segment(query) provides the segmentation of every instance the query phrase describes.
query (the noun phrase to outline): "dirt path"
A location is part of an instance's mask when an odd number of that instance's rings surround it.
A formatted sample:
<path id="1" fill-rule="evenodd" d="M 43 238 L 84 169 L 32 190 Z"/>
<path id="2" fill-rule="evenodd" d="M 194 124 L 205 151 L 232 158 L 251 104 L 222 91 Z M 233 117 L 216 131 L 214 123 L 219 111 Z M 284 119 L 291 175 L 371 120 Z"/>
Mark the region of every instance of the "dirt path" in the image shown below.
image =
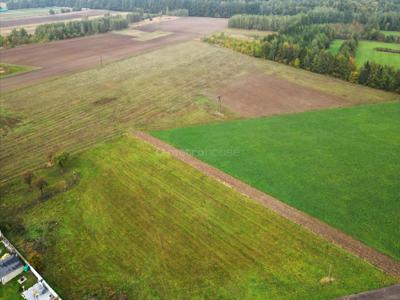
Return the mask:
<path id="1" fill-rule="evenodd" d="M 389 257 L 367 246 L 338 230 L 270 196 L 227 174 L 203 162 L 176 148 L 143 132 L 139 132 L 134 135 L 140 139 L 152 145 L 158 149 L 169 153 L 174 157 L 186 163 L 207 175 L 212 177 L 228 186 L 249 197 L 261 203 L 276 213 L 288 219 L 293 222 L 302 226 L 321 237 L 329 241 L 355 255 L 367 261 L 380 269 L 393 276 L 400 277 L 400 264 Z"/>
<path id="2" fill-rule="evenodd" d="M 396 300 L 400 299 L 400 284 L 376 290 L 361 293 L 347 296 L 336 299 L 337 300 L 378 300 L 376 299 L 383 300 Z"/>

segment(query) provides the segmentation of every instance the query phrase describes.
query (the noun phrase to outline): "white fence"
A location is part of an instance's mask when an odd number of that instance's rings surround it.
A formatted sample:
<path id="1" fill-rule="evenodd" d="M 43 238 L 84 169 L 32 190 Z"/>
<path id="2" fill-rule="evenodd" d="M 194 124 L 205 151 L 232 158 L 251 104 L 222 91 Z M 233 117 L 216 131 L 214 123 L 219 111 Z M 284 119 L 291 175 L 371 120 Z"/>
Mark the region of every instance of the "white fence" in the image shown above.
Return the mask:
<path id="1" fill-rule="evenodd" d="M 37 279 L 39 283 L 40 281 L 49 291 L 53 296 L 55 298 L 53 299 L 62 300 L 62 299 L 50 286 L 44 279 L 29 263 L 13 245 L 6 238 L 2 233 L 0 230 L 0 241 L 3 241 L 4 245 L 12 252 L 14 252 L 19 256 L 21 260 L 23 260 L 25 264 L 29 266 L 30 270 L 34 275 Z"/>

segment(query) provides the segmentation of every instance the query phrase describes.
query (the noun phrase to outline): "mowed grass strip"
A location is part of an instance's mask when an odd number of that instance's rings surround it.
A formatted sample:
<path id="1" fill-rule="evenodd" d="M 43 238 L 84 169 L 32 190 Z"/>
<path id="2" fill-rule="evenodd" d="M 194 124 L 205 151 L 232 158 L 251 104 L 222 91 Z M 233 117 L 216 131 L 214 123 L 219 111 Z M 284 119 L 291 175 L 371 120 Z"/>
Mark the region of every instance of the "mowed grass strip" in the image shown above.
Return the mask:
<path id="1" fill-rule="evenodd" d="M 224 49 L 211 46 L 205 43 L 193 41 L 168 47 L 107 65 L 103 67 L 63 77 L 0 95 L 0 114 L 2 110 L 21 117 L 20 124 L 1 138 L 0 157 L 0 184 L 18 176 L 25 171 L 43 166 L 49 153 L 65 151 L 77 153 L 100 141 L 104 141 L 119 135 L 128 128 L 143 129 L 159 129 L 198 124 L 232 118 L 232 114 L 225 112 L 225 116 L 216 113 L 213 103 L 197 102 L 198 97 L 213 92 L 238 76 L 258 72 L 275 75 L 304 86 L 321 90 L 342 97 L 344 104 L 380 102 L 397 99 L 398 95 L 359 86 L 269 61 L 264 61 Z"/>
<path id="2" fill-rule="evenodd" d="M 37 69 L 37 68 L 29 66 L 26 66 L 11 64 L 0 63 L 0 79 L 2 79 L 19 74 L 29 72 L 33 70 Z"/>
<path id="3" fill-rule="evenodd" d="M 0 217 L 13 216 L 12 211 L 19 211 L 28 232 L 23 236 L 12 234 L 11 238 L 26 253 L 31 252 L 33 236 L 47 245 L 47 250 L 43 253 L 44 275 L 65 299 L 85 299 L 94 295 L 100 299 L 107 299 L 112 295 L 126 294 L 131 299 L 328 299 L 344 295 L 389 285 L 396 281 L 365 262 L 349 254 L 268 210 L 264 207 L 166 154 L 158 151 L 149 145 L 133 138 L 124 137 L 85 152 L 71 162 L 68 167 L 79 173 L 81 178 L 79 185 L 68 191 L 21 213 L 20 205 L 36 196 L 35 192 L 27 192 L 27 187 L 17 182 L 2 194 L 3 201 Z M 334 282 L 327 284 L 320 283 L 321 279 L 328 276 L 330 267 Z M 60 172 L 50 171 L 44 174 L 51 182 Z M 52 231 L 47 230 L 47 224 L 53 224 Z"/>
<path id="4" fill-rule="evenodd" d="M 301 210 L 347 233 L 368 245 L 398 260 L 400 259 L 400 222 L 398 217 L 400 210 L 399 194 L 400 154 L 400 102 L 390 103 L 304 113 L 267 118 L 229 122 L 219 124 L 154 132 L 153 135 L 189 152 L 200 159 Z"/>
<path id="5" fill-rule="evenodd" d="M 400 69 L 400 53 L 392 53 L 374 50 L 377 48 L 385 48 L 397 50 L 400 50 L 400 44 L 389 43 L 372 41 L 360 41 L 357 48 L 356 55 L 356 63 L 358 67 L 361 67 L 365 62 L 369 61 L 377 63 L 382 65 L 386 65 L 391 66 L 397 69 Z"/>

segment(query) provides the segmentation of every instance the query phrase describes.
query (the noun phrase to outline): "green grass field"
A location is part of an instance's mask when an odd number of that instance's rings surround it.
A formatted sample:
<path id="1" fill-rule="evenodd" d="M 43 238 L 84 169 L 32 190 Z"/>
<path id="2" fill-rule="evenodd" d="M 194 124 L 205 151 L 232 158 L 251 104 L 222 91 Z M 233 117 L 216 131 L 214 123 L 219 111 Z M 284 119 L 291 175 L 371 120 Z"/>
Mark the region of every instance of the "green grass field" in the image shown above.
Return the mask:
<path id="1" fill-rule="evenodd" d="M 372 41 L 360 41 L 356 53 L 356 63 L 358 67 L 361 67 L 365 62 L 370 61 L 374 62 L 379 64 L 392 66 L 397 69 L 400 69 L 400 54 L 396 53 L 391 53 L 379 51 L 376 51 L 375 48 L 388 48 L 393 49 L 400 50 L 400 44 L 388 43 Z"/>
<path id="2" fill-rule="evenodd" d="M 23 73 L 29 72 L 36 69 L 36 68 L 28 66 L 17 65 L 11 64 L 0 63 L 0 79 L 6 78 L 12 76 Z"/>
<path id="3" fill-rule="evenodd" d="M 391 35 L 396 36 L 400 36 L 400 32 L 398 31 L 381 31 L 384 35 L 389 36 Z"/>
<path id="4" fill-rule="evenodd" d="M 329 48 L 329 52 L 334 55 L 335 55 L 339 52 L 340 48 L 344 41 L 345 40 L 341 40 L 337 39 L 338 40 L 334 40 L 331 44 Z"/>
<path id="5" fill-rule="evenodd" d="M 7 232 L 28 257 L 31 251 L 40 251 L 45 269 L 41 272 L 65 299 L 85 299 L 95 295 L 99 299 L 108 299 L 113 295 L 125 294 L 130 299 L 315 299 L 330 299 L 343 295 L 389 285 L 396 281 L 366 263 L 271 212 L 264 207 L 166 154 L 157 151 L 152 147 L 133 138 L 124 137 L 92 149 L 71 160 L 66 171 L 61 175 L 57 168 L 40 171 L 50 182 L 50 189 L 64 180 L 73 170 L 79 174 L 80 182 L 71 189 L 44 202 L 35 202 L 38 191 L 28 192 L 27 186 L 17 181 L 1 191 L 0 220 L 22 218 L 26 231 L 23 235 Z M 320 280 L 328 275 L 330 266 L 335 282 L 321 285 Z"/>
<path id="6" fill-rule="evenodd" d="M 397 95 L 348 83 L 269 61 L 264 61 L 236 53 L 227 49 L 217 48 L 201 42 L 188 42 L 137 56 L 98 68 L 48 81 L 9 93 L 0 93 L 0 118 L 2 111 L 7 111 L 8 116 L 18 115 L 19 123 L 1 137 L 2 143 L 0 150 L 0 183 L 18 176 L 25 170 L 36 168 L 44 164 L 49 153 L 66 150 L 75 153 L 88 148 L 100 141 L 108 140 L 129 128 L 146 129 L 159 129 L 190 125 L 232 118 L 227 111 L 224 117 L 216 113 L 214 100 L 207 102 L 198 100 L 202 96 L 213 92 L 238 76 L 248 73 L 261 72 L 281 77 L 291 82 L 336 95 L 342 98 L 345 104 L 352 103 L 379 102 L 397 99 Z"/>
<path id="7" fill-rule="evenodd" d="M 220 124 L 153 132 L 154 136 L 158 137 L 182 149 L 186 149 L 202 160 L 303 211 L 324 221 L 400 261 L 400 223 L 398 213 L 400 209 L 399 194 L 400 154 L 400 102 L 375 105 L 359 106 L 351 108 L 329 110 L 249 120 L 228 122 Z"/>

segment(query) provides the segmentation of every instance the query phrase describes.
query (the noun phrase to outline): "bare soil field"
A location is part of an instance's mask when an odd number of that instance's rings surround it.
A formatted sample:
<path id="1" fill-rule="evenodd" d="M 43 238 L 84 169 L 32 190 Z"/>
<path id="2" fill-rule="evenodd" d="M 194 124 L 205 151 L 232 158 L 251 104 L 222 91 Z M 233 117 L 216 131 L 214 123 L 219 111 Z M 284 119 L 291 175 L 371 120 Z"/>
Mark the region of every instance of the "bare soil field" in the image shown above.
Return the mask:
<path id="1" fill-rule="evenodd" d="M 91 10 L 86 10 L 74 12 L 43 16 L 44 15 L 38 16 L 33 16 L 20 18 L 0 20 L 0 27 L 19 27 L 27 25 L 36 24 L 52 23 L 54 22 L 65 21 L 85 17 L 89 17 L 100 16 L 104 15 L 107 11 L 105 10 L 89 9 Z"/>
<path id="2" fill-rule="evenodd" d="M 242 75 L 217 91 L 218 95 L 222 96 L 222 105 L 242 117 L 255 117 L 287 113 L 299 112 L 318 109 L 337 107 L 346 105 L 347 101 L 337 96 L 299 85 L 273 75 L 269 75 L 260 73 Z"/>
<path id="3" fill-rule="evenodd" d="M 146 41 L 140 41 L 134 40 L 131 36 L 111 33 L 41 44 L 35 44 L 18 47 L 11 49 L 4 49 L 0 50 L 0 61 L 6 63 L 33 66 L 41 68 L 33 72 L 23 74 L 2 80 L 0 83 L 0 89 L 4 92 L 22 86 L 35 83 L 43 79 L 90 68 L 131 56 L 141 53 L 161 48 L 166 45 L 174 44 L 194 39 L 227 26 L 227 19 L 199 18 L 191 17 L 170 20 L 153 24 L 149 24 L 135 29 L 151 32 L 156 31 L 172 32 L 168 35 Z"/>

